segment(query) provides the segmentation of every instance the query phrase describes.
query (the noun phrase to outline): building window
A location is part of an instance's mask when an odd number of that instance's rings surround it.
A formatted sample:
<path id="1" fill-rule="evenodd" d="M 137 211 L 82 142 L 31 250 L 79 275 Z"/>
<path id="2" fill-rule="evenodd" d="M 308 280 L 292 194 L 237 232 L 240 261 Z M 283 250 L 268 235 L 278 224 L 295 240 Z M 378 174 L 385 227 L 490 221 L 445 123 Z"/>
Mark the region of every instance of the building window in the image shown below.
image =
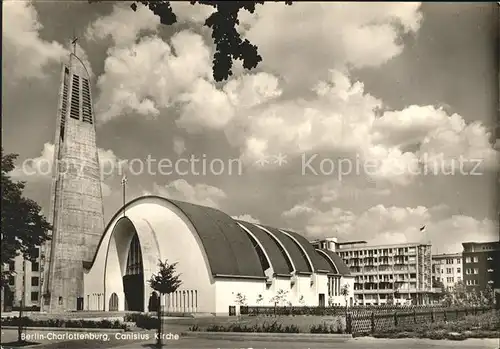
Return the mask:
<path id="1" fill-rule="evenodd" d="M 15 280 L 14 276 L 10 275 L 9 278 L 9 285 L 13 286 L 14 284 L 15 286 Z"/>
<path id="2" fill-rule="evenodd" d="M 478 274 L 479 273 L 479 269 L 478 268 L 474 268 L 473 273 L 474 274 Z"/>
<path id="3" fill-rule="evenodd" d="M 34 259 L 35 259 L 39 258 L 40 254 L 40 250 L 39 247 L 37 247 L 33 250 L 32 257 Z"/>
<path id="4" fill-rule="evenodd" d="M 461 273 L 461 268 L 457 268 L 457 273 Z"/>
<path id="5" fill-rule="evenodd" d="M 31 286 L 39 286 L 39 277 L 32 277 L 31 280 Z"/>
<path id="6" fill-rule="evenodd" d="M 494 259 L 492 258 L 494 257 L 491 256 L 487 257 L 488 262 L 489 261 L 492 261 Z"/>
<path id="7" fill-rule="evenodd" d="M 31 301 L 34 302 L 38 302 L 39 298 L 39 292 L 31 292 Z"/>
<path id="8" fill-rule="evenodd" d="M 453 264 L 453 259 L 447 259 L 446 262 L 446 264 Z"/>
<path id="9" fill-rule="evenodd" d="M 479 261 L 477 256 L 473 257 L 473 263 L 478 263 Z"/>
<path id="10" fill-rule="evenodd" d="M 494 270 L 490 268 L 490 269 L 487 270 L 487 272 L 493 272 Z"/>
<path id="11" fill-rule="evenodd" d="M 457 258 L 456 261 L 457 264 L 460 264 L 461 263 L 461 259 L 459 258 Z"/>
<path id="12" fill-rule="evenodd" d="M 454 278 L 452 277 L 447 277 L 447 283 L 453 283 L 454 282 Z"/>
<path id="13" fill-rule="evenodd" d="M 471 263 L 471 257 L 466 257 L 466 263 Z"/>
<path id="14" fill-rule="evenodd" d="M 11 271 L 15 270 L 15 261 L 9 261 L 9 270 Z"/>
<path id="15" fill-rule="evenodd" d="M 39 263 L 37 262 L 32 262 L 31 266 L 31 270 L 34 272 L 38 272 L 39 270 Z"/>
<path id="16" fill-rule="evenodd" d="M 447 268 L 446 270 L 447 274 L 452 274 L 453 273 L 453 269 L 451 268 Z"/>

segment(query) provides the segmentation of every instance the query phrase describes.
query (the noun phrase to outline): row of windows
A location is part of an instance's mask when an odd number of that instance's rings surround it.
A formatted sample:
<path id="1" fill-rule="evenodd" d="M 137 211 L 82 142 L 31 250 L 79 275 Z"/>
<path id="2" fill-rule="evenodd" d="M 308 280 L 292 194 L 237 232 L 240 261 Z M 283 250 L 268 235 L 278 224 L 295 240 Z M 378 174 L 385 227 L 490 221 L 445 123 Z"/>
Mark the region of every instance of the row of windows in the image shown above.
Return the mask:
<path id="1" fill-rule="evenodd" d="M 479 273 L 479 269 L 477 268 L 472 268 L 474 269 L 468 268 L 466 270 L 466 274 L 469 275 L 473 274 L 477 274 Z"/>
<path id="2" fill-rule="evenodd" d="M 339 254 L 343 256 L 348 256 L 353 257 L 351 256 L 375 255 L 380 254 L 378 255 L 392 254 L 415 253 L 416 249 L 413 247 L 409 248 L 407 247 L 405 248 L 393 248 L 377 249 L 371 250 L 349 251 L 339 251 Z"/>
<path id="3" fill-rule="evenodd" d="M 446 274 L 453 274 L 454 272 L 454 268 L 446 268 Z M 438 268 L 434 270 L 436 271 L 434 272 L 444 274 L 445 269 L 443 268 L 440 269 Z M 456 273 L 461 273 L 461 268 L 456 268 Z"/>
<path id="4" fill-rule="evenodd" d="M 31 280 L 31 286 L 39 286 L 40 277 L 32 277 Z M 14 286 L 15 284 L 15 280 L 14 276 L 9 276 L 9 285 Z"/>
<path id="5" fill-rule="evenodd" d="M 478 256 L 473 256 L 475 257 L 466 257 L 466 263 L 478 263 L 479 261 L 479 260 Z"/>
<path id="6" fill-rule="evenodd" d="M 39 263 L 37 262 L 32 262 L 31 265 L 31 271 L 36 272 L 40 271 L 39 270 Z M 13 271 L 15 270 L 15 263 L 14 261 L 10 261 L 8 265 L 8 270 Z"/>

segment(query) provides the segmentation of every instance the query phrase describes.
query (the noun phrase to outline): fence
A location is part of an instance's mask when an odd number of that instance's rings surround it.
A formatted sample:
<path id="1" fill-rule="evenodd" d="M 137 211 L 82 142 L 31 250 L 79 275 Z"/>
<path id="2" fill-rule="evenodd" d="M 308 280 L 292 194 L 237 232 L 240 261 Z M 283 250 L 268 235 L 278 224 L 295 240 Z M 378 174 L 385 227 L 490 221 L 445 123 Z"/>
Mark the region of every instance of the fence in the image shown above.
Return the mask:
<path id="1" fill-rule="evenodd" d="M 365 333 L 374 333 L 388 331 L 398 328 L 402 328 L 424 323 L 431 323 L 443 321 L 455 321 L 469 315 L 477 315 L 493 310 L 489 307 L 461 308 L 422 307 L 421 307 L 407 307 L 409 308 L 395 309 L 391 311 L 348 311 L 346 321 L 347 332 L 352 334 Z"/>
<path id="2" fill-rule="evenodd" d="M 452 308 L 448 307 L 427 305 L 425 306 L 393 306 L 368 306 L 340 307 L 305 307 L 241 306 L 240 311 L 240 315 L 258 316 L 295 316 L 299 315 L 322 316 L 342 316 L 346 318 L 346 332 L 353 334 L 374 333 L 388 331 L 392 329 L 401 328 L 417 324 L 438 322 L 443 321 L 454 321 L 469 315 L 478 315 L 492 310 L 492 307 L 458 307 Z"/>

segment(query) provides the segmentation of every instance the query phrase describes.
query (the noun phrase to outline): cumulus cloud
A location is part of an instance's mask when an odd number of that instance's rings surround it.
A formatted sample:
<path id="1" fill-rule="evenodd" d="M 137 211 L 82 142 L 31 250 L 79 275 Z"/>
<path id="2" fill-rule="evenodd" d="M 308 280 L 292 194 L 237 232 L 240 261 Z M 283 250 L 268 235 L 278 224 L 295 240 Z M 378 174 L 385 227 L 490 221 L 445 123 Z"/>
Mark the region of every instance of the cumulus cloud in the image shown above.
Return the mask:
<path id="1" fill-rule="evenodd" d="M 16 1 L 12 0 L 3 2 L 3 33 L 2 38 L 3 64 L 3 72 L 8 72 L 9 76 L 16 79 L 25 78 L 41 78 L 45 77 L 45 73 L 44 69 L 51 63 L 60 61 L 69 52 L 59 43 L 54 41 L 50 42 L 42 39 L 39 33 L 43 27 L 38 18 L 38 14 L 33 6 L 32 1 Z"/>
<path id="2" fill-rule="evenodd" d="M 220 189 L 216 187 L 199 183 L 192 185 L 182 178 L 171 182 L 163 186 L 154 183 L 153 189 L 153 193 L 167 198 L 215 208 L 219 208 L 221 201 L 226 198 L 226 194 Z"/>
<path id="3" fill-rule="evenodd" d="M 245 31 L 245 37 L 258 46 L 263 59 L 262 66 L 288 79 L 303 83 L 307 81 L 313 82 L 332 68 L 343 70 L 348 67 L 356 67 L 379 66 L 399 54 L 404 48 L 399 36 L 404 33 L 415 33 L 420 27 L 422 16 L 419 3 L 348 3 L 317 3 L 313 5 L 306 3 L 295 3 L 291 6 L 286 6 L 282 3 L 267 3 L 263 6 L 258 6 L 254 16 L 243 13 L 243 22 L 241 26 Z"/>
<path id="4" fill-rule="evenodd" d="M 177 22 L 183 23 L 187 22 L 191 23 L 204 24 L 205 20 L 215 11 L 214 7 L 207 5 L 198 4 L 192 5 L 188 2 L 171 2 L 171 4 L 173 11 L 176 15 L 177 19 Z"/>
<path id="5" fill-rule="evenodd" d="M 259 220 L 255 218 L 248 214 L 245 214 L 237 216 L 232 216 L 233 219 L 247 222 L 252 223 L 254 223 L 259 224 L 260 222 Z"/>
<path id="6" fill-rule="evenodd" d="M 352 162 L 351 167 L 360 162 L 362 174 L 378 181 L 407 185 L 440 155 L 450 164 L 459 157 L 479 160 L 484 168 L 492 168 L 498 161 L 498 153 L 490 144 L 488 130 L 479 124 L 466 124 L 462 116 L 448 113 L 446 109 L 433 106 L 410 106 L 401 110 L 382 111 L 385 106 L 381 100 L 365 91 L 363 82 L 351 80 L 349 70 L 354 67 L 378 66 L 400 53 L 403 46 L 400 34 L 417 32 L 422 18 L 420 3 L 354 4 L 335 3 L 308 5 L 298 3 L 284 9 L 283 4 L 267 3 L 252 16 L 242 10 L 241 28 L 247 37 L 257 44 L 264 58 L 263 67 L 267 72 L 237 75 L 221 86 L 213 83 L 211 67 L 212 52 L 200 35 L 185 31 L 175 34 L 168 44 L 156 36 L 140 37 L 140 32 L 156 30 L 158 22 L 143 20 L 132 23 L 122 34 L 119 29 L 122 22 L 132 12 L 118 4 L 111 15 L 100 19 L 90 26 L 89 32 L 101 32 L 100 37 L 111 36 L 116 44 L 108 52 L 104 73 L 99 79 L 98 85 L 101 92 L 96 109 L 100 120 L 106 121 L 131 112 L 140 116 L 174 115 L 177 125 L 190 133 L 201 133 L 207 130 L 223 130 L 230 144 L 240 149 L 242 160 L 249 163 L 281 153 L 293 158 L 311 153 L 329 157 L 341 156 Z M 199 22 L 208 14 L 209 7 L 178 4 L 180 21 Z M 291 80 L 298 78 L 302 86 L 309 86 L 301 71 L 315 78 L 312 90 L 298 98 L 290 92 Z M 191 17 L 184 12 L 202 8 L 203 15 Z M 137 17 L 150 16 L 144 8 Z M 271 30 L 276 26 L 290 30 Z M 412 151 L 407 150 L 409 145 L 415 146 Z"/>
<path id="7" fill-rule="evenodd" d="M 409 207 L 402 207 L 378 205 L 372 207 L 363 212 L 356 214 L 351 211 L 335 207 L 325 210 L 320 210 L 314 207 L 298 205 L 283 213 L 283 217 L 300 219 L 304 222 L 304 229 L 311 238 L 326 237 L 337 237 L 345 241 L 364 240 L 373 245 L 413 242 L 424 243 L 432 242 L 433 246 L 441 252 L 461 252 L 461 241 L 485 241 L 497 239 L 498 227 L 496 222 L 487 219 L 479 220 L 469 216 L 459 215 L 444 217 L 442 206 L 428 208 L 423 206 Z M 425 225 L 425 232 L 419 230 Z"/>
<path id="8" fill-rule="evenodd" d="M 131 9 L 129 3 L 119 3 L 114 5 L 111 15 L 99 18 L 88 27 L 86 31 L 86 38 L 92 40 L 104 39 L 110 37 L 116 46 L 125 46 L 130 44 L 134 44 L 139 33 L 145 33 L 156 32 L 161 23 L 159 17 L 152 13 L 146 6 L 139 4 L 135 12 Z"/>
<path id="9" fill-rule="evenodd" d="M 12 171 L 10 175 L 17 180 L 27 181 L 28 183 L 49 181 L 52 177 L 52 173 L 54 169 L 54 144 L 45 142 L 41 155 L 33 158 L 27 158 Z M 123 161 L 116 156 L 112 150 L 107 150 L 98 148 L 98 155 L 100 164 L 101 184 L 102 192 L 103 196 L 110 196 L 112 189 L 107 180 L 112 178 L 112 176 L 122 170 L 118 170 L 123 163 Z"/>
<path id="10" fill-rule="evenodd" d="M 40 37 L 40 32 L 44 27 L 39 21 L 37 12 L 30 0 L 25 1 L 11 0 L 3 2 L 3 39 L 2 43 L 3 59 L 3 71 L 9 75 L 9 81 L 18 81 L 19 79 L 40 78 L 46 77 L 46 69 L 50 64 L 63 62 L 68 60 L 70 52 L 69 46 L 64 46 L 55 41 L 47 41 Z M 87 54 L 79 44 L 77 44 L 77 55 L 83 62 L 89 72 L 89 76 L 93 76 L 92 69 Z"/>
<path id="11" fill-rule="evenodd" d="M 210 52 L 200 36 L 187 31 L 182 31 L 174 35 L 170 41 L 170 45 L 157 37 L 146 37 L 131 46 L 123 47 L 115 47 L 111 49 L 105 61 L 104 74 L 99 77 L 97 85 L 100 91 L 96 106 L 98 118 L 102 121 L 107 121 L 128 112 L 134 112 L 144 116 L 150 115 L 157 116 L 162 108 L 170 107 L 181 93 L 187 92 L 202 77 L 211 78 Z"/>

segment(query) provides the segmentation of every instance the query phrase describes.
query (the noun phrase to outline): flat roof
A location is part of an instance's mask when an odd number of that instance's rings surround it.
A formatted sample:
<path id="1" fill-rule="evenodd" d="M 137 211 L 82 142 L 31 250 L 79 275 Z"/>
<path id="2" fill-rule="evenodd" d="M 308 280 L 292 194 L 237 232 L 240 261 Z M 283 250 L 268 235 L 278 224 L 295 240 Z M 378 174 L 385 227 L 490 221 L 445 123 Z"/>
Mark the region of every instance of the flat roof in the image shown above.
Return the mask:
<path id="1" fill-rule="evenodd" d="M 429 243 L 418 243 L 414 242 L 412 243 L 408 242 L 410 243 L 389 244 L 377 245 L 367 245 L 361 246 L 343 247 L 338 249 L 341 250 L 350 250 L 357 249 L 355 250 L 370 249 L 390 248 L 405 247 L 429 246 L 433 246 Z M 351 243 L 344 243 L 347 245 L 353 244 Z"/>

